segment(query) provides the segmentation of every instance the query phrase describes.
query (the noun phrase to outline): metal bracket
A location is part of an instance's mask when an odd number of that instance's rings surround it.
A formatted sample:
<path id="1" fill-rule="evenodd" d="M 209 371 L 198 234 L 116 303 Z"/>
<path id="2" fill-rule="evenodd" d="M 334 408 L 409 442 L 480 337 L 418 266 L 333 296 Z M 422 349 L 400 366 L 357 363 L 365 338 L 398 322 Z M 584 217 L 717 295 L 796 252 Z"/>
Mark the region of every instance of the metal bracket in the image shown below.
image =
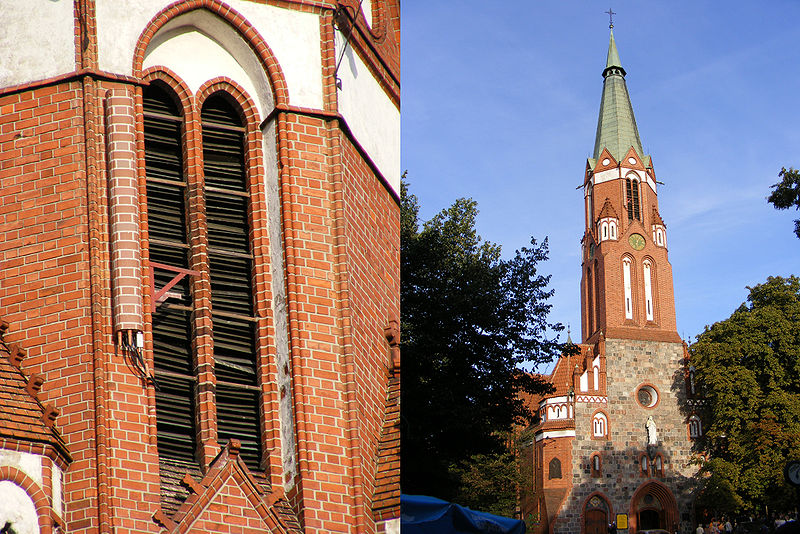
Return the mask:
<path id="1" fill-rule="evenodd" d="M 170 289 L 180 282 L 187 275 L 197 276 L 201 275 L 199 271 L 193 270 L 162 264 L 155 262 L 150 262 L 150 270 L 151 288 L 153 296 L 152 299 L 152 307 L 151 311 L 155 312 L 158 306 L 164 302 L 167 298 L 179 295 L 170 291 Z M 157 291 L 155 288 L 155 279 L 154 274 L 156 268 L 177 273 L 168 283 Z"/>

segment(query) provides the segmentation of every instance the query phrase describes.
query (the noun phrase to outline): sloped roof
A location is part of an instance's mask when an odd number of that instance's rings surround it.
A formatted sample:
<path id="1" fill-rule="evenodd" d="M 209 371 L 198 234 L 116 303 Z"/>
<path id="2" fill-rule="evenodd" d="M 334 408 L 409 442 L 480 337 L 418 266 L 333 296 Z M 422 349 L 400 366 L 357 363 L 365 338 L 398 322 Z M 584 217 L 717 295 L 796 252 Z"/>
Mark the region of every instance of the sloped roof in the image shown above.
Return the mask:
<path id="1" fill-rule="evenodd" d="M 390 374 L 387 386 L 387 395 L 384 408 L 384 418 L 377 453 L 377 463 L 375 487 L 372 502 L 373 517 L 377 520 L 393 518 L 400 515 L 400 423 L 400 370 L 397 366 Z"/>
<path id="2" fill-rule="evenodd" d="M 606 198 L 603 206 L 597 219 L 609 218 L 607 217 L 615 218 L 619 218 L 609 198 Z"/>
<path id="3" fill-rule="evenodd" d="M 654 206 L 653 211 L 653 223 L 659 225 L 666 226 L 657 209 Z"/>
<path id="4" fill-rule="evenodd" d="M 622 68 L 612 30 L 611 34 L 606 68 L 603 70 L 604 83 L 594 149 L 593 158 L 598 159 L 603 149 L 607 149 L 618 162 L 632 146 L 640 157 L 644 157 L 642 146 L 625 80 L 625 70 Z"/>
<path id="5" fill-rule="evenodd" d="M 153 519 L 170 533 L 184 532 L 189 527 L 201 520 L 212 517 L 216 514 L 215 501 L 225 499 L 226 495 L 235 495 L 240 503 L 246 503 L 241 510 L 242 514 L 260 518 L 268 532 L 287 534 L 302 534 L 302 529 L 291 506 L 284 496 L 283 488 L 272 488 L 267 484 L 258 483 L 239 455 L 241 445 L 239 439 L 230 441 L 209 467 L 204 477 L 199 482 L 187 473 L 181 481 L 187 487 L 189 495 L 175 513 L 167 513 L 163 508 L 154 514 Z"/>
<path id="6" fill-rule="evenodd" d="M 44 406 L 28 389 L 28 383 L 32 380 L 36 381 L 36 389 L 41 386 L 41 381 L 37 376 L 27 377 L 18 366 L 24 357 L 24 352 L 15 345 L 8 345 L 3 337 L 8 323 L 3 323 L 0 329 L 0 415 L 0 438 L 24 442 L 32 442 L 52 445 L 68 463 L 72 461 L 64 440 L 52 422 L 58 413 L 52 406 Z"/>

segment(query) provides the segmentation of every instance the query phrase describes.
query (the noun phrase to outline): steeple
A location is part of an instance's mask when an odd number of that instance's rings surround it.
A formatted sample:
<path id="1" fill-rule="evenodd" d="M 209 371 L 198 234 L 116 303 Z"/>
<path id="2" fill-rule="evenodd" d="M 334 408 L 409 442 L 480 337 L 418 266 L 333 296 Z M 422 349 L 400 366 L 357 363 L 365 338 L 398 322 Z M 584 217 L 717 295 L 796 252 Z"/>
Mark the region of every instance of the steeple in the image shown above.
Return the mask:
<path id="1" fill-rule="evenodd" d="M 636 123 L 625 80 L 625 71 L 621 64 L 612 29 L 611 33 L 606 66 L 603 72 L 604 83 L 597 129 L 593 158 L 597 159 L 605 147 L 617 161 L 621 160 L 632 146 L 640 158 L 644 158 L 642 147 Z"/>

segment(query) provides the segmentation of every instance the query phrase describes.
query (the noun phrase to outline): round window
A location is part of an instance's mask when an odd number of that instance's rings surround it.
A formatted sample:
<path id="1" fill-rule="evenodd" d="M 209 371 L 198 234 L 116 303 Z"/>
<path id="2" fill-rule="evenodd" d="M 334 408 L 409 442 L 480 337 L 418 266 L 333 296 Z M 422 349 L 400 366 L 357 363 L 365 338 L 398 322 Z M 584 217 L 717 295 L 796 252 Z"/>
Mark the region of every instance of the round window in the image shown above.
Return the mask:
<path id="1" fill-rule="evenodd" d="M 657 404 L 658 400 L 658 394 L 656 390 L 652 386 L 646 385 L 640 387 L 636 393 L 636 397 L 638 401 L 643 407 L 648 408 L 652 408 Z"/>

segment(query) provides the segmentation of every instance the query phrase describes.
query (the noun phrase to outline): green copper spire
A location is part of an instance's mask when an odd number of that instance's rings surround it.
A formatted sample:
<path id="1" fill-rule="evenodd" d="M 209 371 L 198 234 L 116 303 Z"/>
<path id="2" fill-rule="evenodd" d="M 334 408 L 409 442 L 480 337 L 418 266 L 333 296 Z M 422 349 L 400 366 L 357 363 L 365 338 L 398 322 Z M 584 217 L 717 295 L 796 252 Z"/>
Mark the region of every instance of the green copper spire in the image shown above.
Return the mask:
<path id="1" fill-rule="evenodd" d="M 605 78 L 598 122 L 593 158 L 598 159 L 603 149 L 607 148 L 614 158 L 618 161 L 623 158 L 632 145 L 642 159 L 644 156 L 641 143 L 625 80 L 626 71 L 622 68 L 612 30 L 611 34 L 606 67 L 602 73 Z"/>

